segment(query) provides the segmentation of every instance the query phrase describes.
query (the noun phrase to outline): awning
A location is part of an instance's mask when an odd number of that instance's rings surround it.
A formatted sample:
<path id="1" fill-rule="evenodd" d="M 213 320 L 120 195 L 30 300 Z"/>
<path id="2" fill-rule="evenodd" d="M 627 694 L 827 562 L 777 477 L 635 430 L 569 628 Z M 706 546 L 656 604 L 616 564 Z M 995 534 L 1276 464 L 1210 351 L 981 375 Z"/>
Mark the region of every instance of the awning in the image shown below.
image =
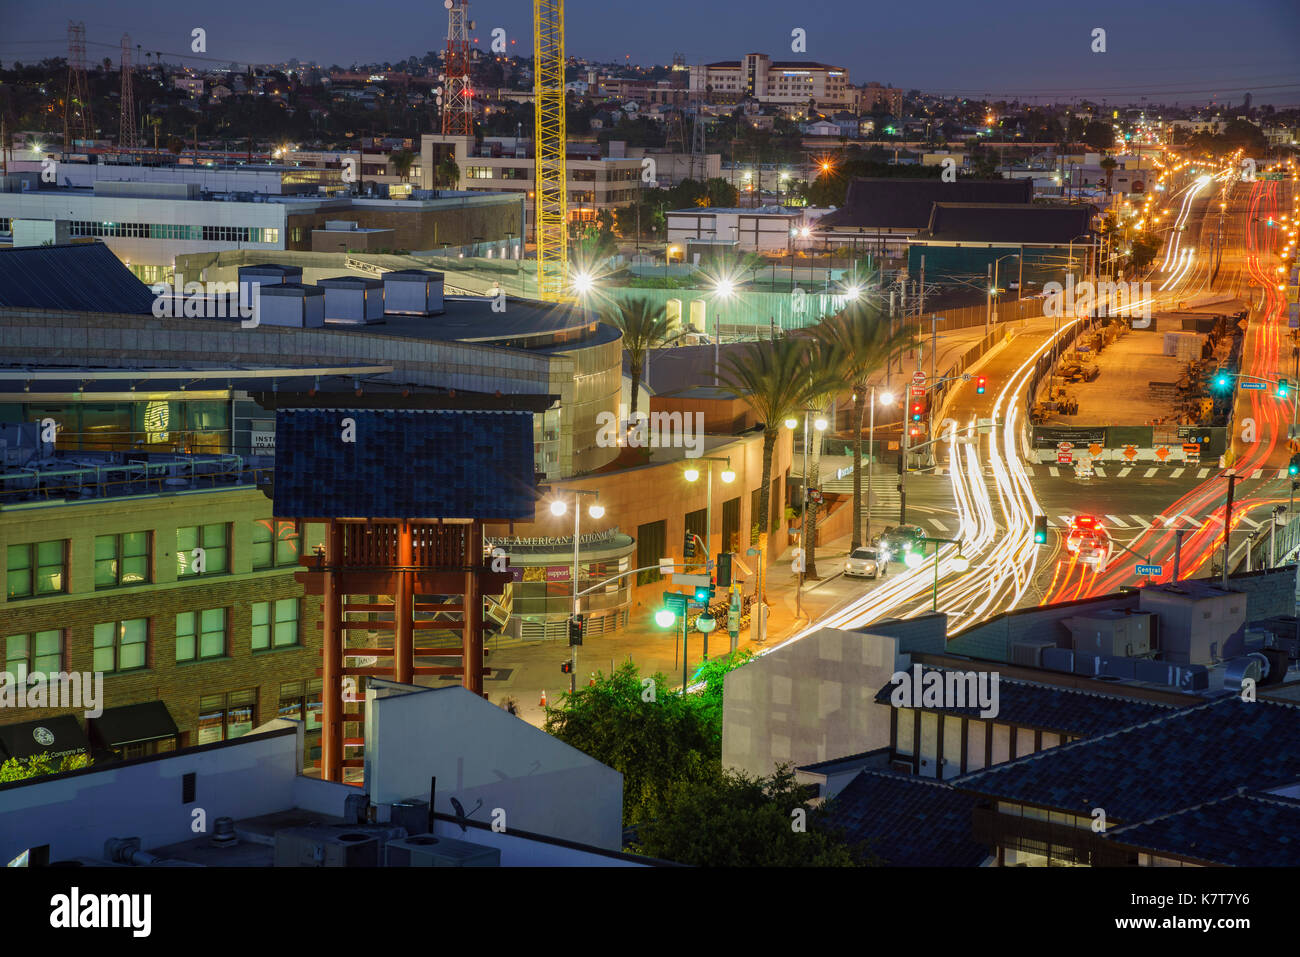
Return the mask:
<path id="1" fill-rule="evenodd" d="M 87 720 L 89 733 L 97 747 L 110 748 L 174 737 L 178 734 L 178 728 L 164 703 L 159 700 L 105 709 L 100 717 Z"/>
<path id="2" fill-rule="evenodd" d="M 25 760 L 38 755 L 46 755 L 54 759 L 89 751 L 89 742 L 79 723 L 73 715 L 62 715 L 24 723 L 0 726 L 0 749 L 3 759 L 17 758 Z"/>

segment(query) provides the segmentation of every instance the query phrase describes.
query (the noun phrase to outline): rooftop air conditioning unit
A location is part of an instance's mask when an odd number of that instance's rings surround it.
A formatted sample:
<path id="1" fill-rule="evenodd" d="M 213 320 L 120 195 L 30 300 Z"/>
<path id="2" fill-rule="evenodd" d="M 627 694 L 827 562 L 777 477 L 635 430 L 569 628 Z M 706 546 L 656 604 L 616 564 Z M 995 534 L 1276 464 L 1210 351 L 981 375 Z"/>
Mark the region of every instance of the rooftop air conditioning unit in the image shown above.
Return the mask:
<path id="1" fill-rule="evenodd" d="M 389 841 L 386 847 L 386 864 L 390 867 L 500 867 L 500 849 L 458 840 L 438 837 L 426 833 Z"/>
<path id="2" fill-rule="evenodd" d="M 334 826 L 313 826 L 284 829 L 275 833 L 275 850 L 274 867 L 373 867 L 380 866 L 384 844 L 404 833 L 398 828 L 357 825 L 338 825 Z"/>

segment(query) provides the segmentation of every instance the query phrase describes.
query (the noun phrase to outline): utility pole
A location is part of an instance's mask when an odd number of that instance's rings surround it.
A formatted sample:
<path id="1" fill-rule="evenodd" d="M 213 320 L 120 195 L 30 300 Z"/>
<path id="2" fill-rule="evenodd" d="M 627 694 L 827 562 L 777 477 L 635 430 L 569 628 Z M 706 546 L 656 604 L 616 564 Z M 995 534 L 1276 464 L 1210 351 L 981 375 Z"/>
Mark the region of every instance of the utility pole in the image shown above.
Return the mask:
<path id="1" fill-rule="evenodd" d="M 1173 575 L 1171 581 L 1176 584 L 1179 579 L 1181 560 L 1182 539 L 1186 532 L 1184 529 L 1176 529 L 1175 534 L 1176 538 L 1175 545 Z"/>
<path id="2" fill-rule="evenodd" d="M 1225 514 L 1224 519 L 1225 523 L 1223 555 L 1223 563 L 1221 575 L 1221 586 L 1226 589 L 1228 585 L 1229 566 L 1228 568 L 1231 527 L 1231 518 L 1235 488 L 1235 483 L 1242 477 L 1234 472 L 1227 475 L 1228 488 L 1225 506 Z"/>

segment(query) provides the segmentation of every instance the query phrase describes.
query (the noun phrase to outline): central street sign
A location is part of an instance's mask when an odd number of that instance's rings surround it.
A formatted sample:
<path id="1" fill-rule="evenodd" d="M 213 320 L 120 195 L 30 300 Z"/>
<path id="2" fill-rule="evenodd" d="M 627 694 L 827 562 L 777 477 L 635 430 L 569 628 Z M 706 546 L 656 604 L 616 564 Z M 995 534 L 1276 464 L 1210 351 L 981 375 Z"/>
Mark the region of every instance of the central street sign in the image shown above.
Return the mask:
<path id="1" fill-rule="evenodd" d="M 1163 565 L 1136 564 L 1136 574 L 1143 576 L 1158 576 L 1162 574 L 1163 570 Z"/>
<path id="2" fill-rule="evenodd" d="M 1261 382 L 1247 381 L 1243 381 L 1240 385 L 1240 389 L 1262 390 L 1265 388 L 1265 384 Z"/>

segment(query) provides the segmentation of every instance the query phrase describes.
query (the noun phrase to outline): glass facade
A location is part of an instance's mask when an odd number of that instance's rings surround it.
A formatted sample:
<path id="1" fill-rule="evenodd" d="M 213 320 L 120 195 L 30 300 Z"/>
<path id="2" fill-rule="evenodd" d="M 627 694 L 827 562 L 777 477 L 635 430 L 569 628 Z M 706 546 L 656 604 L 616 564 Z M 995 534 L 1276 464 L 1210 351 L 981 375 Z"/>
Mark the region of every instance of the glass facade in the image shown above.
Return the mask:
<path id="1" fill-rule="evenodd" d="M 173 401 L 160 399 L 130 403 L 70 403 L 63 405 L 24 403 L 15 421 L 37 422 L 50 417 L 58 423 L 56 447 L 59 451 L 101 451 L 230 453 L 230 404 L 228 400 Z"/>
<path id="2" fill-rule="evenodd" d="M 70 236 L 76 237 L 153 239 L 158 240 L 179 240 L 275 244 L 279 242 L 280 229 L 271 227 L 249 227 L 138 223 L 128 222 L 70 221 Z"/>

